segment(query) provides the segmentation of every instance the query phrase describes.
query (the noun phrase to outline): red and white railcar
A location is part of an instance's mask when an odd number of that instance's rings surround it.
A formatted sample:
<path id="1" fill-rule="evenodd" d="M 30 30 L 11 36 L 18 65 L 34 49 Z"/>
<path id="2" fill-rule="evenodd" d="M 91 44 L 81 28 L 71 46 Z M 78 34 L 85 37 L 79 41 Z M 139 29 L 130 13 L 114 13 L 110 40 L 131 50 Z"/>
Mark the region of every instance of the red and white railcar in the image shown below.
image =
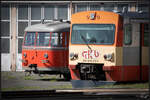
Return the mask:
<path id="1" fill-rule="evenodd" d="M 68 52 L 69 40 L 70 24 L 69 22 L 57 21 L 52 21 L 54 22 L 47 23 L 43 23 L 37 24 L 30 26 L 25 29 L 24 41 L 22 47 L 22 65 L 24 70 L 25 68 L 25 71 L 29 71 L 30 72 L 32 71 L 36 73 L 45 74 L 63 74 L 65 78 L 69 78 L 68 61 Z"/>
<path id="2" fill-rule="evenodd" d="M 149 53 L 149 48 L 147 44 L 148 42 L 148 27 L 147 20 L 144 14 L 140 13 L 125 13 L 121 15 L 113 12 L 99 11 L 84 11 L 86 12 L 81 12 L 73 14 L 71 20 L 71 29 L 69 47 L 69 67 L 71 74 L 72 80 L 95 80 L 118 81 L 148 81 L 148 75 Z"/>

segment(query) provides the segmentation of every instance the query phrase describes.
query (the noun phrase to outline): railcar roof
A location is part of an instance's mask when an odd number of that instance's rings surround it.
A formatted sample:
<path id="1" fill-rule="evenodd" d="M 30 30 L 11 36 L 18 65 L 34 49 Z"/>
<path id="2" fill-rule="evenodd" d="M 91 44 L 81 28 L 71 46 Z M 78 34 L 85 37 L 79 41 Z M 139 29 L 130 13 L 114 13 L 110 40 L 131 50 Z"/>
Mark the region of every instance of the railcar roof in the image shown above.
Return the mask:
<path id="1" fill-rule="evenodd" d="M 25 31 L 32 32 L 69 32 L 70 30 L 70 24 L 67 22 L 53 21 L 54 22 L 46 23 L 41 24 L 43 23 L 41 23 L 29 26 L 30 27 L 25 28 Z"/>
<path id="2" fill-rule="evenodd" d="M 127 17 L 133 19 L 149 19 L 149 13 L 145 12 L 140 12 L 142 13 L 136 12 L 128 12 L 126 13 L 120 13 L 120 15 L 124 16 L 122 17 Z"/>

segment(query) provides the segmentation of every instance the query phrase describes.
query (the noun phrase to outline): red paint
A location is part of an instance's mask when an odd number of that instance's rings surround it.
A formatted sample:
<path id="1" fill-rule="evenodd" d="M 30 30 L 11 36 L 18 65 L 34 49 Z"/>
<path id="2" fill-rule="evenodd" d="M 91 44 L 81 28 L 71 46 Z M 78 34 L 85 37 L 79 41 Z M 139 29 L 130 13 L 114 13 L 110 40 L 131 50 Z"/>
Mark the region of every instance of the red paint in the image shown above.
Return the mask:
<path id="1" fill-rule="evenodd" d="M 149 73 L 149 66 L 147 65 L 148 66 L 144 65 L 146 66 L 142 66 L 142 81 L 148 81 L 149 76 L 150 78 Z"/>
<path id="2" fill-rule="evenodd" d="M 112 67 L 111 65 L 109 69 L 109 66 L 107 66 L 109 70 L 110 69 L 112 70 L 108 71 L 105 72 L 107 81 L 148 81 L 148 66 L 142 66 L 142 80 L 140 80 L 140 66 L 114 66 Z M 106 66 L 103 68 L 106 69 Z"/>
<path id="3" fill-rule="evenodd" d="M 69 65 L 69 68 L 72 69 L 76 69 L 76 65 Z"/>
<path id="4" fill-rule="evenodd" d="M 76 69 L 76 65 L 69 65 L 69 67 L 71 75 L 72 80 L 80 80 L 80 77 L 79 70 Z"/>
<path id="5" fill-rule="evenodd" d="M 24 57 L 22 58 L 28 61 L 28 65 L 33 64 L 37 64 L 38 67 L 61 67 L 68 66 L 68 61 L 64 61 L 63 59 L 68 59 L 68 50 L 35 50 L 37 51 L 33 50 L 23 50 L 22 52 L 24 55 L 24 51 L 27 55 L 27 56 L 25 59 Z M 46 63 L 42 63 L 42 60 L 47 60 L 50 62 Z M 48 54 L 48 58 L 44 58 L 44 54 L 46 53 Z M 25 65 L 24 63 L 23 66 Z"/>
<path id="6" fill-rule="evenodd" d="M 48 68 L 52 67 L 61 68 L 68 66 L 69 61 L 68 56 L 69 52 L 68 47 L 68 45 L 65 45 L 65 35 L 69 35 L 69 33 L 64 32 L 63 35 L 63 43 L 62 47 L 51 47 L 51 37 L 49 41 L 49 46 L 36 46 L 36 45 L 35 43 L 34 46 L 24 46 L 24 42 L 23 44 L 22 53 L 22 59 L 27 62 L 23 62 L 22 65 L 24 67 L 29 67 L 30 64 L 36 64 L 37 66 L 37 68 Z M 34 47 L 29 49 L 24 49 L 24 47 Z M 48 54 L 48 58 L 46 58 L 45 59 L 44 54 Z M 37 34 L 38 34 L 36 31 L 36 39 L 34 40 L 35 42 L 36 43 L 37 38 Z M 24 57 L 24 53 L 28 54 L 27 55 L 27 57 Z M 53 49 L 46 50 L 46 48 L 50 48 L 50 47 Z M 69 40 L 67 36 L 67 41 L 66 41 L 68 44 Z M 36 47 L 40 47 L 42 49 L 36 49 Z M 52 34 L 53 33 L 49 32 L 50 36 L 52 36 Z M 44 63 L 41 61 L 49 61 Z M 57 49 L 58 48 L 60 49 Z M 61 49 L 62 48 L 64 49 Z"/>
<path id="7" fill-rule="evenodd" d="M 106 71 L 112 71 L 116 68 L 113 66 L 103 66 L 103 70 Z"/>
<path id="8" fill-rule="evenodd" d="M 130 81 L 148 81 L 148 66 L 142 66 L 142 80 L 140 80 L 140 66 L 103 66 L 103 70 L 105 71 L 106 81 L 115 81 L 119 82 Z M 80 80 L 80 77 L 79 70 L 76 69 L 76 65 L 69 65 L 69 67 L 71 74 L 72 80 Z"/>
<path id="9" fill-rule="evenodd" d="M 118 28 L 116 25 L 117 33 L 115 38 L 116 40 L 116 46 L 118 47 L 123 46 L 123 19 L 120 15 L 119 17 L 118 21 L 119 19 L 118 24 Z"/>

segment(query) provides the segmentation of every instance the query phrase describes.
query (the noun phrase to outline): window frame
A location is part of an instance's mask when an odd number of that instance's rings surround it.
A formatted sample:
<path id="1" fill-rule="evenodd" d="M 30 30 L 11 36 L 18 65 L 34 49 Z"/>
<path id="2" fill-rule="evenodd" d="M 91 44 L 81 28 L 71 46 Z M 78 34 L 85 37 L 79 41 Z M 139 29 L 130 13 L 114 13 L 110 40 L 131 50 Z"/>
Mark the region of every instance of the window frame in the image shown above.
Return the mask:
<path id="1" fill-rule="evenodd" d="M 37 32 L 28 32 L 29 31 L 25 32 L 23 44 L 23 46 L 30 47 L 35 47 L 36 43 L 37 36 Z M 26 39 L 26 37 L 27 33 L 35 33 L 35 37 L 34 44 L 32 45 L 25 45 Z"/>
<path id="2" fill-rule="evenodd" d="M 51 42 L 51 33 L 50 32 L 36 32 L 36 36 L 35 41 L 36 39 L 35 43 L 35 47 L 49 47 Z M 45 34 L 45 33 L 49 33 L 49 41 L 48 45 L 37 45 L 38 38 L 38 34 L 40 33 Z"/>
<path id="3" fill-rule="evenodd" d="M 17 38 L 18 36 L 17 43 L 17 48 L 18 46 L 17 52 L 19 53 L 23 53 L 21 52 L 20 51 L 20 46 L 22 49 L 22 45 L 19 44 L 22 44 L 24 45 L 24 39 L 25 31 L 23 31 L 24 36 L 23 34 L 22 36 L 20 32 L 19 34 L 19 23 L 27 23 L 27 28 L 30 24 L 30 5 L 28 4 L 23 4 L 15 6 L 17 7 Z M 27 11 L 28 14 L 28 18 L 26 19 L 19 19 L 19 7 L 21 7 L 22 6 L 26 6 L 27 8 L 28 13 Z M 23 39 L 22 42 L 23 43 L 19 43 L 19 39 Z M 26 27 L 25 26 L 25 28 L 26 28 Z"/>
<path id="4" fill-rule="evenodd" d="M 148 4 L 137 4 L 136 12 L 137 10 L 137 12 L 142 11 L 142 12 L 149 12 L 149 10 Z M 144 8 L 144 11 L 143 11 L 142 6 L 143 5 L 146 5 L 147 8 L 146 11 L 145 10 Z M 142 10 L 140 10 L 140 6 L 141 8 Z M 144 7 L 144 6 L 143 6 L 143 7 Z M 147 10 L 148 10 L 148 11 L 147 11 Z"/>
<path id="5" fill-rule="evenodd" d="M 122 39 L 124 39 L 123 43 L 126 45 L 132 45 L 132 36 L 133 38 L 132 33 L 133 29 L 132 28 L 132 24 L 124 24 L 124 29 L 123 27 L 124 33 L 124 38 Z M 129 29 L 130 33 L 127 33 L 128 30 L 125 29 L 128 28 L 130 27 L 131 30 L 130 31 Z M 129 40 L 126 39 L 128 39 L 126 35 L 130 35 L 129 38 Z"/>
<path id="6" fill-rule="evenodd" d="M 11 17 L 11 5 L 7 4 L 5 5 L 4 6 L 4 7 L 8 7 L 9 11 L 8 14 L 9 12 L 9 18 L 7 19 L 1 19 L 1 22 L 8 22 L 9 24 L 9 33 L 8 34 L 10 35 L 6 36 L 2 36 L 1 34 L 1 40 L 4 39 L 8 39 L 9 40 L 8 51 L 9 52 L 2 52 L 0 53 L 9 54 L 10 53 L 11 47 L 11 37 L 12 39 L 11 32 L 12 34 L 11 25 L 12 22 Z M 2 4 L 1 9 L 3 6 Z M 2 12 L 1 11 L 1 13 L 2 13 Z M 1 49 L 1 51 L 2 51 L 2 50 Z"/>
<path id="7" fill-rule="evenodd" d="M 149 36 L 150 28 L 150 24 L 148 23 L 142 23 L 142 33 L 143 37 L 142 35 L 143 39 L 142 37 L 143 41 L 141 42 L 143 42 L 143 46 L 146 47 L 150 46 L 149 45 Z"/>
<path id="8" fill-rule="evenodd" d="M 65 38 L 63 36 L 63 32 L 52 32 L 50 38 L 50 47 L 64 47 L 63 43 L 64 45 L 63 41 L 64 42 L 63 40 Z M 56 46 L 52 45 L 52 40 L 53 36 L 51 36 L 55 33 L 59 34 L 58 35 L 57 39 L 58 37 L 58 41 L 56 42 L 59 42 Z M 61 33 L 62 36 L 60 36 Z M 55 38 L 55 37 L 54 36 L 54 38 Z M 63 39 L 61 39 L 61 38 L 62 38 Z M 61 41 L 61 44 L 60 42 Z"/>

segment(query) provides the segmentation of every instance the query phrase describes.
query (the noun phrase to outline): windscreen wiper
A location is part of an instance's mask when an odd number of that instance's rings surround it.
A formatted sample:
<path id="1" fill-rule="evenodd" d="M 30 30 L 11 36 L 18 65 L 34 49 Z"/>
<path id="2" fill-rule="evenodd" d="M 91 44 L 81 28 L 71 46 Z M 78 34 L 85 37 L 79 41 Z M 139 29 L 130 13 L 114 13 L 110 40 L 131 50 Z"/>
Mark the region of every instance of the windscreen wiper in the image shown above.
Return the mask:
<path id="1" fill-rule="evenodd" d="M 92 50 L 88 43 L 86 39 L 83 35 L 80 34 L 82 39 L 90 50 Z"/>

